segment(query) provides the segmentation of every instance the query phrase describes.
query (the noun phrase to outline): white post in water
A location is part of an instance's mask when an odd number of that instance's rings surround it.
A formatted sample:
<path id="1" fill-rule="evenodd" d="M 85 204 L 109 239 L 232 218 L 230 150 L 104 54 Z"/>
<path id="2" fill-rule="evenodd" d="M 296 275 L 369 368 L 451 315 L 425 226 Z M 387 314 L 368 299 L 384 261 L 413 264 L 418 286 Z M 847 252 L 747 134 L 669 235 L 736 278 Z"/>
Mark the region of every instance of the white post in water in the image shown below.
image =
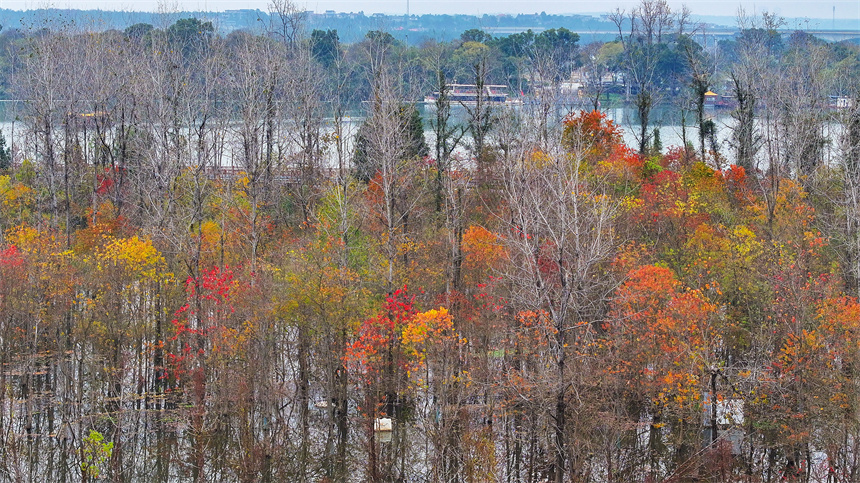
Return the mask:
<path id="1" fill-rule="evenodd" d="M 377 418 L 374 422 L 374 430 L 377 434 L 378 440 L 382 443 L 387 443 L 391 442 L 392 438 L 393 426 L 391 418 Z"/>

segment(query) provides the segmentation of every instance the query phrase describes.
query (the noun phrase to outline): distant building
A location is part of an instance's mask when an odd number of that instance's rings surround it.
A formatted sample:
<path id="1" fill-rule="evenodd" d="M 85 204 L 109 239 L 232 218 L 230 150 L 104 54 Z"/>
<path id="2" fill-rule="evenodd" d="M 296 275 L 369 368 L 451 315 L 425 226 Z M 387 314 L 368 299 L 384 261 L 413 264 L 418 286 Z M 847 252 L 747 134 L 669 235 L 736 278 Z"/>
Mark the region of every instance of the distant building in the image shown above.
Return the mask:
<path id="1" fill-rule="evenodd" d="M 719 95 L 709 90 L 704 95 L 704 106 L 707 108 L 714 108 L 717 104 L 718 98 L 719 100 Z"/>
<path id="2" fill-rule="evenodd" d="M 848 109 L 852 108 L 854 104 L 854 100 L 847 96 L 838 96 L 830 95 L 829 98 L 829 107 L 833 109 Z"/>

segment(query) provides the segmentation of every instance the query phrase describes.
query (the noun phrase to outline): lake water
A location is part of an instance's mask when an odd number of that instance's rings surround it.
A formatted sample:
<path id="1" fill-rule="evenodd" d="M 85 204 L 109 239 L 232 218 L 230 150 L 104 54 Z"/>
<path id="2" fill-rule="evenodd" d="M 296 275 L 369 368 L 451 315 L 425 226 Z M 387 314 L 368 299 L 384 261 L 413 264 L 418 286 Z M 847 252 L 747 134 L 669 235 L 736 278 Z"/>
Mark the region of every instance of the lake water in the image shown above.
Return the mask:
<path id="1" fill-rule="evenodd" d="M 664 148 L 684 146 L 683 139 L 682 120 L 679 110 L 664 108 L 658 108 L 652 112 L 649 129 L 649 133 L 653 133 L 654 129 L 659 129 L 662 144 Z M 638 116 L 634 109 L 620 107 L 604 110 L 608 118 L 622 128 L 625 143 L 630 147 L 637 148 L 639 144 L 638 138 L 639 124 Z M 731 126 L 733 121 L 728 111 L 720 111 L 706 112 L 707 117 L 715 122 L 717 129 L 717 139 L 721 145 L 721 154 L 726 155 L 728 150 L 727 143 L 731 135 Z M 689 112 L 685 120 L 687 141 L 693 143 L 694 146 L 698 146 L 698 130 L 695 126 L 695 113 Z"/>
<path id="2" fill-rule="evenodd" d="M 681 114 L 677 108 L 661 107 L 652 111 L 649 133 L 653 133 L 654 128 L 659 129 L 664 152 L 670 147 L 683 145 Z M 15 120 L 15 106 L 9 101 L 0 101 L 0 131 L 6 139 L 6 146 L 20 148 L 24 138 L 26 126 L 20 119 Z M 634 109 L 618 107 L 604 110 L 608 118 L 621 127 L 625 143 L 634 149 L 638 148 L 639 143 L 636 134 L 638 130 L 638 117 Z M 734 154 L 729 142 L 734 121 L 727 110 L 711 110 L 706 115 L 715 121 L 720 153 L 727 162 L 732 163 Z M 346 142 L 347 154 L 351 151 L 353 138 L 364 118 L 357 113 L 343 119 L 343 131 Z M 825 149 L 825 161 L 830 163 L 837 152 L 839 126 L 832 122 L 825 126 L 825 135 L 832 139 Z M 694 113 L 688 111 L 686 121 L 687 141 L 698 147 L 698 129 L 694 127 L 695 121 Z M 434 139 L 431 124 L 432 112 L 423 112 L 426 140 L 432 151 Z M 337 166 L 336 151 L 332 145 L 326 155 L 331 166 Z M 324 126 L 324 131 L 333 132 L 332 121 L 328 120 Z M 464 139 L 463 146 L 458 149 L 459 154 L 466 155 L 465 143 L 469 139 Z M 230 165 L 232 160 L 226 159 L 225 164 Z"/>

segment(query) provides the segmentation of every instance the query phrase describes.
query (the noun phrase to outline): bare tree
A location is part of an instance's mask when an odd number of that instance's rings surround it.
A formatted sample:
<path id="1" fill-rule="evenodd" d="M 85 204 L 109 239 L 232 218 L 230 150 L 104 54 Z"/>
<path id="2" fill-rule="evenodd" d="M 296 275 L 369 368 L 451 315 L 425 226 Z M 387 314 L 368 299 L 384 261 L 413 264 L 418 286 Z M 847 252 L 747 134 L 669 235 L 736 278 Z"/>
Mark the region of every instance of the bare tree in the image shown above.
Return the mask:
<path id="1" fill-rule="evenodd" d="M 306 36 L 305 27 L 307 23 L 306 13 L 296 4 L 290 0 L 271 0 L 268 5 L 269 15 L 272 24 L 270 30 L 276 34 L 281 41 L 294 48 L 298 42 Z"/>
<path id="2" fill-rule="evenodd" d="M 442 210 L 444 191 L 443 178 L 450 174 L 452 155 L 460 144 L 466 132 L 465 126 L 460 123 L 452 110 L 457 107 L 451 98 L 450 73 L 449 74 L 451 51 L 446 44 L 433 44 L 422 49 L 425 56 L 424 61 L 426 70 L 433 73 L 433 79 L 432 88 L 437 94 L 431 105 L 426 106 L 433 114 L 430 121 L 433 132 L 434 144 L 433 149 L 436 165 L 436 172 L 435 199 L 437 212 Z"/>
<path id="3" fill-rule="evenodd" d="M 458 50 L 457 54 L 468 66 L 468 76 L 474 81 L 475 91 L 475 100 L 474 105 L 462 104 L 466 114 L 466 128 L 471 140 L 469 144 L 471 154 L 477 166 L 479 181 L 483 184 L 486 180 L 488 165 L 492 158 L 487 141 L 488 136 L 493 126 L 494 116 L 494 110 L 487 93 L 487 89 L 491 67 L 490 58 L 490 49 L 487 45 L 477 42 L 465 42 Z"/>
<path id="4" fill-rule="evenodd" d="M 747 17 L 742 9 L 739 13 L 739 24 L 742 29 L 742 37 L 739 41 L 739 60 L 730 73 L 738 105 L 733 115 L 736 120 L 733 133 L 733 143 L 736 150 L 739 165 L 764 174 L 755 178 L 766 200 L 768 215 L 768 228 L 772 227 L 777 206 L 776 197 L 788 168 L 784 160 L 786 155 L 785 124 L 781 122 L 784 111 L 779 96 L 791 90 L 788 86 L 791 82 L 782 74 L 778 56 L 782 48 L 782 41 L 776 29 L 782 25 L 782 20 L 774 15 L 764 13 L 761 19 Z M 756 108 L 760 100 L 764 106 Z"/>
<path id="5" fill-rule="evenodd" d="M 546 314 L 553 331 L 549 349 L 555 373 L 547 390 L 553 408 L 547 422 L 552 431 L 549 436 L 551 453 L 550 474 L 554 482 L 566 481 L 565 473 L 568 469 L 568 435 L 574 422 L 569 419 L 572 392 L 571 381 L 579 363 L 578 357 L 570 348 L 587 325 L 599 321 L 608 296 L 614 287 L 614 282 L 606 272 L 607 263 L 611 260 L 617 243 L 613 226 L 618 204 L 613 198 L 595 167 L 587 165 L 584 158 L 590 139 L 580 133 L 569 133 L 568 150 L 562 151 L 560 139 L 554 143 L 551 151 L 534 151 L 524 144 L 525 149 L 506 159 L 505 193 L 509 209 L 509 235 L 505 238 L 511 258 L 506 278 L 512 285 L 512 302 L 516 307 Z"/>
<path id="6" fill-rule="evenodd" d="M 534 84 L 536 102 L 528 106 L 531 111 L 526 117 L 535 123 L 533 128 L 539 135 L 539 146 L 543 149 L 547 149 L 551 143 L 558 139 L 562 119 L 567 113 L 566 109 L 570 109 L 569 103 L 562 89 L 562 81 L 569 79 L 570 72 L 566 70 L 568 66 L 559 58 L 563 55 L 569 57 L 569 53 L 560 53 L 550 49 L 542 49 L 535 45 L 530 64 L 530 76 Z"/>
<path id="7" fill-rule="evenodd" d="M 291 128 L 285 131 L 293 149 L 289 149 L 291 174 L 296 180 L 291 190 L 295 203 L 300 206 L 304 222 L 309 221 L 315 200 L 319 197 L 323 180 L 322 173 L 329 172 L 330 166 L 325 166 L 323 148 L 323 126 L 325 85 L 319 81 L 325 76 L 322 67 L 313 59 L 309 48 L 303 46 L 290 50 L 287 71 L 288 79 L 284 87 L 284 113 Z M 339 124 L 336 130 L 345 128 Z"/>
<path id="8" fill-rule="evenodd" d="M 652 108 L 661 101 L 662 95 L 658 89 L 657 68 L 660 52 L 660 44 L 669 40 L 676 19 L 666 0 L 643 0 L 629 14 L 617 8 L 610 16 L 610 20 L 616 25 L 620 40 L 624 46 L 625 64 L 625 82 L 629 89 L 635 88 L 634 104 L 639 118 L 639 129 L 636 137 L 639 144 L 639 153 L 644 156 L 648 151 L 650 136 L 648 129 Z"/>
<path id="9" fill-rule="evenodd" d="M 592 110 L 599 110 L 601 105 L 600 98 L 604 91 L 604 84 L 603 80 L 608 72 L 608 67 L 606 61 L 601 55 L 601 48 L 604 44 L 601 42 L 591 42 L 583 48 L 581 53 L 584 65 L 583 70 L 585 78 L 585 83 L 584 87 L 591 98 Z"/>
<path id="10" fill-rule="evenodd" d="M 834 210 L 823 210 L 819 217 L 826 219 L 827 227 L 834 234 L 832 244 L 839 248 L 838 253 L 845 268 L 847 286 L 860 298 L 860 81 L 848 71 L 836 71 L 830 85 L 833 91 L 848 94 L 844 97 L 846 105 L 832 114 L 831 123 L 837 133 L 836 146 L 835 164 L 827 163 L 823 172 L 831 174 L 815 181 L 814 188 L 816 195 L 821 196 L 834 206 Z M 838 190 L 833 190 L 833 186 L 839 186 Z"/>
<path id="11" fill-rule="evenodd" d="M 246 214 L 252 268 L 256 267 L 259 247 L 262 214 L 273 190 L 272 182 L 276 163 L 274 148 L 276 132 L 275 125 L 277 118 L 276 94 L 283 92 L 281 83 L 283 68 L 283 56 L 278 44 L 269 39 L 244 33 L 237 33 L 232 40 L 230 51 L 231 58 L 230 67 L 231 91 L 228 96 L 234 103 L 234 108 L 230 113 L 238 116 L 235 160 L 247 178 L 247 183 L 240 187 L 248 203 L 248 209 Z"/>
<path id="12" fill-rule="evenodd" d="M 715 127 L 713 122 L 705 118 L 705 95 L 710 89 L 716 72 L 716 66 L 711 62 L 707 54 L 695 40 L 695 35 L 701 28 L 697 25 L 692 25 L 690 18 L 692 12 L 684 5 L 678 15 L 678 45 L 683 54 L 684 61 L 686 65 L 685 74 L 688 79 L 695 105 L 696 124 L 698 129 L 699 155 L 702 160 L 707 160 L 706 140 L 709 136 L 713 137 Z M 683 140 L 686 146 L 686 129 L 682 120 Z M 688 96 L 681 96 L 682 102 L 688 102 Z M 681 106 L 682 115 L 686 110 L 686 106 Z"/>
<path id="13" fill-rule="evenodd" d="M 24 66 L 16 77 L 19 98 L 28 99 L 26 106 L 33 124 L 28 128 L 32 131 L 34 144 L 33 150 L 43 168 L 41 172 L 45 178 L 47 204 L 52 224 L 56 227 L 60 227 L 60 213 L 65 211 L 67 227 L 71 216 L 61 205 L 62 187 L 64 176 L 58 180 L 58 173 L 67 172 L 68 165 L 61 162 L 57 154 L 58 149 L 57 128 L 73 106 L 64 105 L 69 101 L 70 93 L 65 78 L 64 67 L 68 65 L 64 60 L 68 43 L 64 34 L 46 32 L 42 36 L 31 38 L 30 55 L 24 57 Z"/>
<path id="14" fill-rule="evenodd" d="M 792 175 L 808 188 L 812 183 L 817 170 L 823 164 L 826 144 L 825 127 L 827 104 L 826 81 L 824 76 L 828 62 L 827 48 L 822 42 L 803 32 L 796 32 L 789 40 L 788 50 L 782 57 L 783 69 L 782 76 L 792 81 L 794 92 L 780 92 L 779 103 L 782 107 L 781 122 L 787 132 L 784 162 Z"/>

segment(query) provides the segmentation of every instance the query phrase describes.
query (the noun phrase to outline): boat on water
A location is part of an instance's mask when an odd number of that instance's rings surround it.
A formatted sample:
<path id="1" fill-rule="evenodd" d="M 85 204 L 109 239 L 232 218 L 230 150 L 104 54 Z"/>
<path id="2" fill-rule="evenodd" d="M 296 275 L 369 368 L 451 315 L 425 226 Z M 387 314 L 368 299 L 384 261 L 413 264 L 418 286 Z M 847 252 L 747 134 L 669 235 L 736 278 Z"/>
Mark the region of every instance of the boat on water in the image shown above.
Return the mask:
<path id="1" fill-rule="evenodd" d="M 473 107 L 477 105 L 479 98 L 482 102 L 492 105 L 504 106 L 509 105 L 518 105 L 523 102 L 519 99 L 511 99 L 507 91 L 509 87 L 502 85 L 486 84 L 482 86 L 481 92 L 479 97 L 478 87 L 474 84 L 451 84 L 447 86 L 446 93 L 448 98 L 453 106 L 461 105 L 467 107 Z M 437 91 L 432 94 L 425 97 L 424 102 L 427 107 L 435 107 L 441 93 Z"/>

